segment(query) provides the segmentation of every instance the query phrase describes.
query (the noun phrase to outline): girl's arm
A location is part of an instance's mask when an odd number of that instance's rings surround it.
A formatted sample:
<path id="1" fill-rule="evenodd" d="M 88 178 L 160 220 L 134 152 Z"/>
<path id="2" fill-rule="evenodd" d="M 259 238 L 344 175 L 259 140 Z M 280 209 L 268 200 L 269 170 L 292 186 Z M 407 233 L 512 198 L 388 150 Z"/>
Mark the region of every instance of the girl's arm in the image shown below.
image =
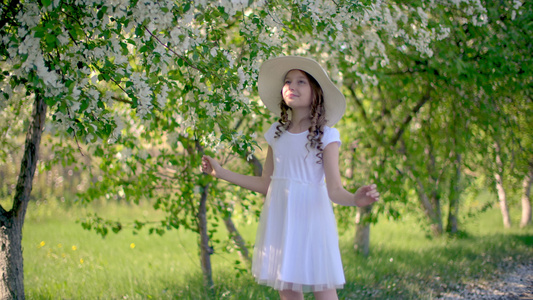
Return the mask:
<path id="1" fill-rule="evenodd" d="M 215 159 L 204 155 L 202 159 L 202 171 L 207 174 L 211 175 L 242 187 L 262 194 L 266 194 L 268 190 L 273 172 L 273 156 L 271 147 L 269 146 L 266 159 L 261 176 L 251 176 L 239 174 L 223 168 Z"/>
<path id="2" fill-rule="evenodd" d="M 339 144 L 334 142 L 327 145 L 323 153 L 323 161 L 327 188 L 330 199 L 335 203 L 346 206 L 365 206 L 371 204 L 379 199 L 379 194 L 376 189 L 376 185 L 374 184 L 361 187 L 353 194 L 343 188 L 339 170 Z"/>

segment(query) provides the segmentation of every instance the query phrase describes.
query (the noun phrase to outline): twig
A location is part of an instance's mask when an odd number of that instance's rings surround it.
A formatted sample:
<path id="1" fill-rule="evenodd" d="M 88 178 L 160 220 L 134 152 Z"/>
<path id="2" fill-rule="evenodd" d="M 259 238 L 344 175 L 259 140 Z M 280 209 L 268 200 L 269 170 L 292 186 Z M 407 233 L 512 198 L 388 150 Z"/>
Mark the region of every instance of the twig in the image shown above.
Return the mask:
<path id="1" fill-rule="evenodd" d="M 114 78 L 110 77 L 110 78 L 123 92 L 127 94 L 126 90 L 120 86 L 120 85 Z"/>
<path id="2" fill-rule="evenodd" d="M 354 87 L 355 84 L 352 84 L 349 89 L 352 95 L 354 100 L 357 105 L 361 110 L 363 119 L 368 122 L 368 119 L 366 111 L 360 99 L 358 98 L 355 90 Z"/>
<path id="3" fill-rule="evenodd" d="M 126 99 L 120 98 L 116 96 L 112 96 L 111 98 L 116 101 L 119 102 L 130 104 L 133 104 L 133 101 Z"/>
<path id="4" fill-rule="evenodd" d="M 143 26 L 146 31 L 163 46 L 166 48 L 175 55 L 184 60 L 190 67 L 199 71 L 203 73 L 206 73 L 204 72 L 195 66 L 190 63 L 187 58 L 179 54 L 172 49 L 168 46 L 166 45 L 156 36 L 145 26 Z"/>
<path id="5" fill-rule="evenodd" d="M 78 150 L 82 156 L 85 156 L 82 151 L 82 149 L 80 145 L 79 141 L 76 134 L 76 130 L 74 128 L 74 135 L 78 149 Z M 74 119 L 71 115 L 70 109 L 67 104 L 67 109 L 68 115 L 70 119 Z"/>
<path id="6" fill-rule="evenodd" d="M 428 87 L 426 92 L 425 94 L 411 111 L 406 117 L 400 126 L 396 131 L 396 135 L 391 139 L 390 145 L 392 146 L 396 145 L 396 144 L 402 135 L 405 129 L 412 119 L 414 115 L 416 115 L 423 105 L 431 98 L 430 95 L 430 88 Z"/>
<path id="7" fill-rule="evenodd" d="M 270 17 L 271 17 L 274 22 L 283 26 L 284 27 L 286 26 L 282 23 L 284 22 L 279 21 L 279 17 L 277 21 L 274 17 L 274 14 L 273 16 L 268 8 L 267 11 L 267 12 Z M 265 2 L 269 5 L 271 4 L 270 1 L 266 0 Z"/>

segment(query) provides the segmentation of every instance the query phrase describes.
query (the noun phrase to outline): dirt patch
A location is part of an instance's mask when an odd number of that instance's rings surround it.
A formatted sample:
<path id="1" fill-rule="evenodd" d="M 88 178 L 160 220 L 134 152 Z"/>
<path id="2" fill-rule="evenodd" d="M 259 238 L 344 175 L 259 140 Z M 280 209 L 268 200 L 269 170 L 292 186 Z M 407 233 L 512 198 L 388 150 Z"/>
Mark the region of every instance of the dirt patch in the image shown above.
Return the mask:
<path id="1" fill-rule="evenodd" d="M 533 261 L 522 263 L 504 268 L 501 275 L 497 276 L 496 280 L 488 281 L 475 281 L 462 284 L 460 288 L 454 291 L 443 292 L 438 299 L 446 300 L 467 299 L 487 299 L 512 300 L 516 299 L 523 300 L 533 300 Z"/>

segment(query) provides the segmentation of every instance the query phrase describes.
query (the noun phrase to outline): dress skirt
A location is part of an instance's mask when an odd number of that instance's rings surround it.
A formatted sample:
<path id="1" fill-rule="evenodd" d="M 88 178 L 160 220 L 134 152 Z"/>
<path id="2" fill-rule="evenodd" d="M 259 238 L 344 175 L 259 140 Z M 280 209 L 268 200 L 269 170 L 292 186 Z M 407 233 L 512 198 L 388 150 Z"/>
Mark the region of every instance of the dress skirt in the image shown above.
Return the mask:
<path id="1" fill-rule="evenodd" d="M 258 283 L 270 286 L 277 290 L 312 291 L 321 291 L 331 289 L 342 288 L 345 281 L 338 243 L 338 236 L 335 217 L 325 184 L 307 183 L 292 179 L 280 178 L 272 178 L 261 216 L 257 233 L 253 259 L 252 272 Z"/>

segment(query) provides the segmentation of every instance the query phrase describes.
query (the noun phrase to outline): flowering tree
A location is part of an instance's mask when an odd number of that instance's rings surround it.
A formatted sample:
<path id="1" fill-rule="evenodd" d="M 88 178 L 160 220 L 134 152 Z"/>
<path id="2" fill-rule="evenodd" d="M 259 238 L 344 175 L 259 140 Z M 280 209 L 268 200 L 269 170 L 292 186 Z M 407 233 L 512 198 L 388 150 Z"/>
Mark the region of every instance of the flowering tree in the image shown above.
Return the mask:
<path id="1" fill-rule="evenodd" d="M 400 200 L 377 208 L 397 218 L 401 211 L 423 211 L 422 223 L 429 225 L 431 234 L 440 235 L 446 230 L 453 233 L 459 231 L 457 222 L 460 197 L 466 188 L 470 191 L 492 185 L 491 181 L 481 183 L 480 178 L 492 178 L 495 161 L 486 158 L 495 156 L 494 138 L 502 139 L 506 159 L 501 162 L 518 180 L 524 178 L 524 186 L 528 186 L 527 165 L 531 154 L 530 137 L 531 127 L 524 124 L 523 119 L 531 109 L 530 90 L 526 86 L 531 77 L 530 56 L 527 50 L 531 44 L 531 32 L 526 24 L 531 17 L 531 5 L 515 1 L 492 3 L 449 1 L 439 1 L 431 4 L 421 11 L 421 21 L 432 28 L 439 28 L 436 38 L 421 54 L 408 45 L 400 45 L 390 42 L 382 46 L 388 58 L 388 63 L 375 65 L 360 78 L 345 78 L 344 82 L 355 112 L 348 111 L 347 120 L 357 119 L 361 122 L 345 123 L 359 140 L 358 159 L 353 164 L 354 170 L 369 169 L 374 170 L 380 186 L 386 187 L 382 194 L 385 199 L 394 198 Z M 347 177 L 362 181 L 358 172 L 350 172 Z M 357 233 L 359 239 L 365 239 L 365 228 Z M 352 63 L 343 64 L 339 57 L 339 66 L 353 67 Z M 355 243 L 366 252 L 365 243 Z M 442 216 L 442 211 L 448 211 L 447 219 Z M 412 13 L 420 11 L 416 7 L 408 11 Z M 358 220 L 364 220 L 364 215 L 360 214 Z M 519 184 L 509 184 L 516 189 Z M 524 200 L 526 208 L 529 200 Z M 348 156 L 345 161 L 352 162 Z M 368 220 L 374 219 L 367 215 Z"/>
<path id="2" fill-rule="evenodd" d="M 255 161 L 255 140 L 268 115 L 258 101 L 255 90 L 258 67 L 264 59 L 283 54 L 299 54 L 313 57 L 327 67 L 334 80 L 343 84 L 346 92 L 351 93 L 348 120 L 358 113 L 364 117 L 356 128 L 350 120 L 340 125 L 351 129 L 371 151 L 362 151 L 364 174 L 355 175 L 349 184 L 373 180 L 399 194 L 385 193 L 384 202 L 390 202 L 404 196 L 395 180 L 399 155 L 388 156 L 401 142 L 413 119 L 429 100 L 427 94 L 432 88 L 430 78 L 413 77 L 397 94 L 380 94 L 379 85 L 389 80 L 383 73 L 428 65 L 435 53 L 432 43 L 447 38 L 451 29 L 431 17 L 444 10 L 460 10 L 467 23 L 477 25 L 487 22 L 483 7 L 478 0 L 413 2 L 406 5 L 404 1 L 256 1 L 165 1 L 87 0 L 65 1 L 56 0 L 28 1 L 11 0 L 4 3 L 0 24 L 1 40 L 0 111 L 4 118 L 24 119 L 24 113 L 33 102 L 33 113 L 12 210 L 0 209 L 0 233 L 3 245 L 0 255 L 0 297 L 23 298 L 21 231 L 28 202 L 42 132 L 48 123 L 45 133 L 57 136 L 56 155 L 64 163 L 77 162 L 80 155 L 90 156 L 93 164 L 84 166 L 98 178 L 81 198 L 86 201 L 103 197 L 120 197 L 135 202 L 150 198 L 155 207 L 167 213 L 165 219 L 155 225 L 136 221 L 136 230 L 149 225 L 151 232 L 161 233 L 168 229 L 182 227 L 198 232 L 202 255 L 202 266 L 207 284 L 212 285 L 210 262 L 212 229 L 207 228 L 207 217 L 231 220 L 232 196 L 221 191 L 218 184 L 198 172 L 202 153 L 224 155 L 226 149 L 249 161 Z M 95 216 L 84 221 L 84 226 L 105 234 L 110 230 L 119 231 L 123 224 Z M 2 138 L 7 141 L 16 128 L 4 123 Z M 254 197 L 243 201 L 244 210 L 254 210 Z M 368 232 L 368 225 L 362 222 L 357 232 Z M 395 118 L 388 117 L 393 110 L 400 112 Z M 5 159 L 5 150 L 0 148 L 0 158 Z M 368 246 L 368 236 L 362 240 Z"/>
<path id="3" fill-rule="evenodd" d="M 251 35 L 252 17 L 243 27 L 242 35 L 248 34 L 250 38 L 233 44 L 235 32 L 219 29 L 235 22 L 237 11 L 241 17 L 244 4 L 230 4 L 225 7 L 204 2 L 193 8 L 190 2 L 177 3 L 171 2 L 143 3 L 124 1 L 54 1 L 28 2 L 10 1 L 3 11 L 0 29 L 2 33 L 2 97 L 0 105 L 4 114 L 16 112 L 12 108 L 28 102 L 34 102 L 33 122 L 28 132 L 25 152 L 12 209 L 0 211 L 2 219 L 2 275 L 1 297 L 23 298 L 21 231 L 28 202 L 41 136 L 47 118 L 53 126 L 48 132 L 74 140 L 80 152 L 101 157 L 110 174 L 117 175 L 116 170 L 109 166 L 112 159 L 105 156 L 121 144 L 123 149 L 119 169 L 126 174 L 123 178 L 124 183 L 116 182 L 111 193 L 119 188 L 129 192 L 127 180 L 136 175 L 148 175 L 137 179 L 136 184 L 141 184 L 143 179 L 154 179 L 152 173 L 142 173 L 136 169 L 153 159 L 134 138 L 142 136 L 153 142 L 161 141 L 161 132 L 167 132 L 170 147 L 185 149 L 191 157 L 176 163 L 187 171 L 182 174 L 186 179 L 176 176 L 172 183 L 183 191 L 175 196 L 183 199 L 194 194 L 194 185 L 207 188 L 208 184 L 196 183 L 201 176 L 191 175 L 202 145 L 221 147 L 229 144 L 236 152 L 253 154 L 252 142 L 249 137 L 232 129 L 230 115 L 250 115 L 255 109 L 245 95 L 257 67 L 257 56 L 269 56 L 276 48 L 269 45 L 259 45 L 244 58 L 238 58 L 240 53 L 246 51 L 243 41 L 258 39 L 262 35 Z M 67 162 L 75 161 L 75 153 L 69 152 L 71 144 L 67 141 L 57 153 Z M 160 163 L 165 166 L 177 162 L 170 160 Z M 131 131 L 121 135 L 128 123 Z M 154 159 L 168 159 L 166 155 L 159 155 Z M 142 132 L 143 128 L 159 132 Z M 145 192 L 139 188 L 134 194 Z M 190 197 L 186 202 L 195 203 Z M 134 153 L 131 159 L 127 153 Z"/>

